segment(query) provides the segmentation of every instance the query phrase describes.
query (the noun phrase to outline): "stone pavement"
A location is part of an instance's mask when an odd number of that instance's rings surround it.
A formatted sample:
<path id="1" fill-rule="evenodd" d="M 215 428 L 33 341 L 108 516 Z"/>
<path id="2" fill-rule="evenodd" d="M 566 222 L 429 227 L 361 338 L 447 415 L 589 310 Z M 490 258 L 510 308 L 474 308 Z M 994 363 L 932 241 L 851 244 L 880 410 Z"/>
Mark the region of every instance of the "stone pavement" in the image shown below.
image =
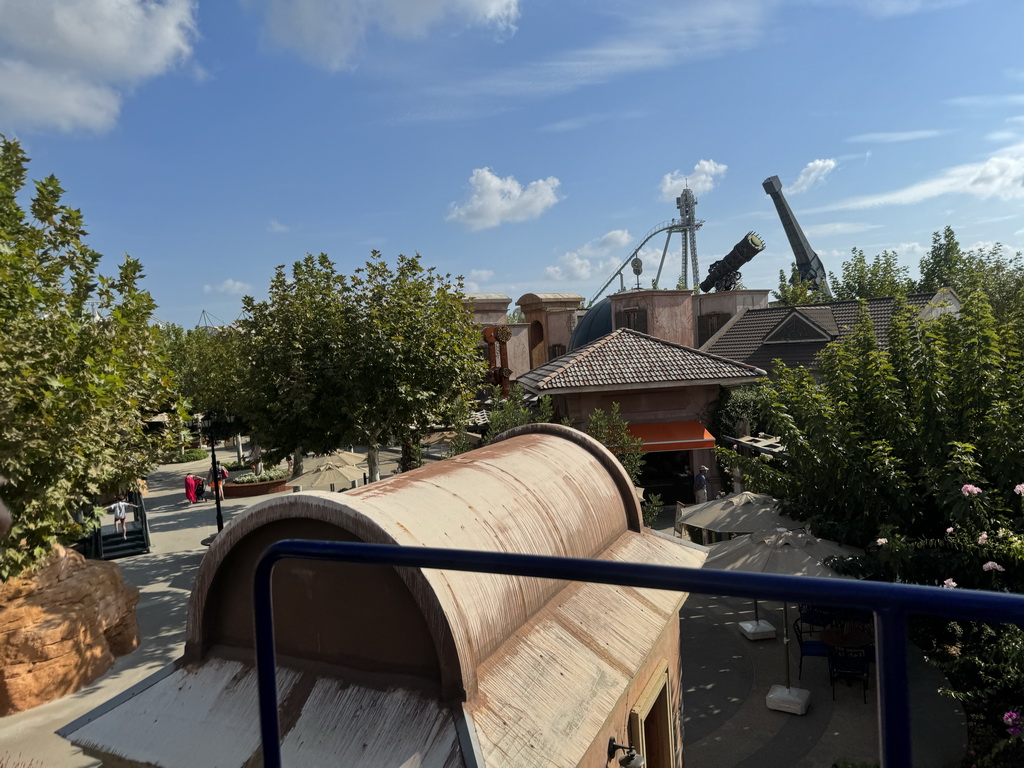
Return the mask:
<path id="1" fill-rule="evenodd" d="M 784 681 L 781 641 L 747 642 L 733 625 L 752 616 L 751 602 L 694 594 L 688 599 L 681 613 L 686 768 L 807 768 L 832 765 L 837 759 L 877 762 L 876 698 L 873 685 L 865 706 L 859 688 L 838 687 L 833 704 L 824 659 L 806 659 L 802 686 L 813 691 L 809 713 L 797 716 L 767 710 L 763 697 L 772 684 Z M 199 542 L 216 531 L 213 501 L 189 507 L 184 497 L 183 478 L 187 471 L 206 473 L 208 462 L 162 466 L 150 475 L 146 500 L 152 535 L 152 553 L 117 561 L 128 580 L 142 591 L 138 612 L 142 642 L 135 652 L 118 658 L 108 674 L 74 694 L 23 713 L 0 719 L 0 764 L 13 768 L 90 768 L 99 764 L 53 732 L 178 659 L 183 649 L 188 595 L 205 548 Z M 912 653 L 910 662 L 916 765 L 935 767 L 958 764 L 965 737 L 963 721 L 952 702 L 936 694 L 943 679 Z M 226 522 L 268 496 L 226 501 L 222 505 Z M 780 606 L 762 603 L 761 614 L 781 628 Z M 393 468 L 397 454 L 382 454 L 382 476 Z M 672 534 L 672 522 L 668 518 L 667 533 Z M 666 529 L 664 518 L 655 527 Z"/>

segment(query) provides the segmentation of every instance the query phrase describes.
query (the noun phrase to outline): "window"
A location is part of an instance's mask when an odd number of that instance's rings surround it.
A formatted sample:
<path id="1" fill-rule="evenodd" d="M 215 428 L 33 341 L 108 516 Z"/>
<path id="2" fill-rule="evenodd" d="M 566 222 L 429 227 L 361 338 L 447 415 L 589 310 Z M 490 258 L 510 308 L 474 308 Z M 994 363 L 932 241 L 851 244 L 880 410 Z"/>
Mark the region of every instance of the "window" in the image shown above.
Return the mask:
<path id="1" fill-rule="evenodd" d="M 644 756 L 647 768 L 672 768 L 674 764 L 674 731 L 669 687 L 668 662 L 663 661 L 661 666 L 631 710 L 629 718 L 629 726 L 630 740 L 636 751 Z"/>
<path id="2" fill-rule="evenodd" d="M 628 328 L 643 333 L 647 333 L 647 308 L 631 307 L 615 313 L 615 329 Z"/>

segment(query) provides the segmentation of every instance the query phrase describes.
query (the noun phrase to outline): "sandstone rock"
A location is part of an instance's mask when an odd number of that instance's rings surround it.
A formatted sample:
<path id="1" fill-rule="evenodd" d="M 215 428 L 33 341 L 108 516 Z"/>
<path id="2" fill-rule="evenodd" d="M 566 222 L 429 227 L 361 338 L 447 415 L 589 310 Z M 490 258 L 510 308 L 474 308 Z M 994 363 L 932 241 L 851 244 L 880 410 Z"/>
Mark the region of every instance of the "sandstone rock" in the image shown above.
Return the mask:
<path id="1" fill-rule="evenodd" d="M 27 578 L 13 579 L 0 585 L 0 716 L 28 709 L 78 690 L 108 671 L 116 657 L 132 651 L 138 644 L 138 628 L 135 611 L 139 598 L 138 589 L 125 583 L 117 565 L 109 562 L 87 560 L 75 551 L 58 547 L 44 566 Z"/>

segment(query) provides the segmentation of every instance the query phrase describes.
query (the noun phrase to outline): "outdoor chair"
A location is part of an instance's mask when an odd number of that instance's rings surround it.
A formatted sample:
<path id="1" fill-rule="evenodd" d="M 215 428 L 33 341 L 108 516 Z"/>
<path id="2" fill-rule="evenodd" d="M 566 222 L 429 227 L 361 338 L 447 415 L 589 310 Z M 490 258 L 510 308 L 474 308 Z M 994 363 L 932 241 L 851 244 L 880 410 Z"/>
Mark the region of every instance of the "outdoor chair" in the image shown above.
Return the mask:
<path id="1" fill-rule="evenodd" d="M 806 604 L 799 604 L 799 619 L 805 626 L 805 631 L 812 635 L 816 634 L 823 628 L 830 626 L 836 620 L 836 615 L 833 609 L 826 607 L 817 606 Z"/>
<path id="2" fill-rule="evenodd" d="M 869 658 L 865 648 L 853 648 L 833 647 L 829 649 L 828 657 L 830 681 L 832 688 L 833 700 L 835 700 L 835 684 L 837 680 L 844 679 L 848 682 L 859 679 L 862 683 L 864 704 L 867 704 L 867 694 L 869 675 Z"/>
<path id="3" fill-rule="evenodd" d="M 805 656 L 828 657 L 828 646 L 819 639 L 811 636 L 805 624 L 798 618 L 793 623 L 794 637 L 795 635 L 800 652 L 800 657 L 798 673 L 798 679 L 802 679 L 802 663 Z"/>

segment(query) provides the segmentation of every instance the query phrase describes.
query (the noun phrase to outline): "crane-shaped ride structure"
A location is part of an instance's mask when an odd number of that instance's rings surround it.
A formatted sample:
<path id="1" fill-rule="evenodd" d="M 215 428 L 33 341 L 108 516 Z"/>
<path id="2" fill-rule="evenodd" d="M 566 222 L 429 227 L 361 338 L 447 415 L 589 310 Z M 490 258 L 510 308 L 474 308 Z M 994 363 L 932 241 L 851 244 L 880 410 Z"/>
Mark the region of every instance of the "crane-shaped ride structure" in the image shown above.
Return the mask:
<path id="1" fill-rule="evenodd" d="M 679 212 L 679 217 L 658 225 L 647 234 L 590 301 L 591 306 L 598 300 L 617 277 L 624 283 L 622 277 L 625 269 L 632 264 L 643 247 L 652 239 L 661 233 L 667 233 L 657 274 L 654 283 L 659 283 L 671 239 L 672 233 L 679 233 L 682 239 L 681 258 L 681 285 L 689 285 L 688 268 L 691 264 L 693 277 L 695 281 L 699 274 L 696 243 L 696 232 L 705 222 L 695 217 L 695 209 L 697 199 L 692 190 L 686 187 L 676 199 L 676 205 Z"/>
<path id="2" fill-rule="evenodd" d="M 782 192 L 782 185 L 778 176 L 771 176 L 763 182 L 763 187 L 774 203 L 794 254 L 798 273 L 800 280 L 812 282 L 817 290 L 825 296 L 832 297 L 827 281 L 826 271 L 817 254 L 811 247 Z"/>

